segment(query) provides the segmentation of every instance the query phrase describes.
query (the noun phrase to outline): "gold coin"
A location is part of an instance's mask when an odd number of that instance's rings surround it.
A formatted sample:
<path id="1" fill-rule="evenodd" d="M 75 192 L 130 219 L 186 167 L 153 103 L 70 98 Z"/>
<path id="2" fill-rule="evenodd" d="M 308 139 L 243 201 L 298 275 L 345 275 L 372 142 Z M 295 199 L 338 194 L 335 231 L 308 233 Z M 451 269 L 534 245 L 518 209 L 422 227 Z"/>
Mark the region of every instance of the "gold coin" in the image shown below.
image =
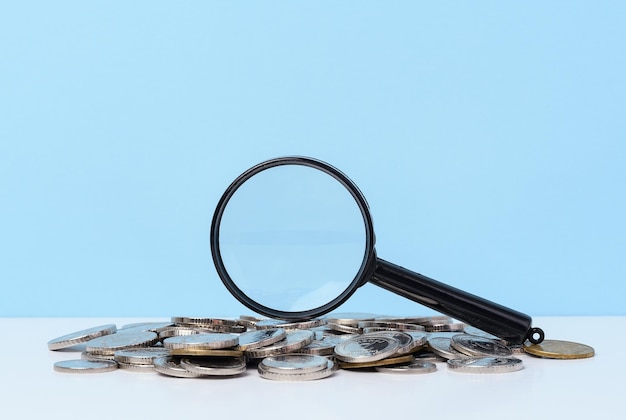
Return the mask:
<path id="1" fill-rule="evenodd" d="M 174 349 L 169 351 L 170 355 L 175 356 L 185 356 L 204 357 L 202 356 L 211 357 L 241 357 L 245 354 L 243 351 L 224 349 L 196 349 L 191 348 L 187 349 Z"/>
<path id="2" fill-rule="evenodd" d="M 568 341 L 554 340 L 545 340 L 539 344 L 525 345 L 523 349 L 526 353 L 543 358 L 558 359 L 577 359 L 593 357 L 595 353 L 593 348 L 587 345 Z"/>
<path id="3" fill-rule="evenodd" d="M 410 362 L 414 360 L 413 356 L 411 354 L 407 355 L 402 356 L 389 358 L 371 362 L 351 363 L 343 362 L 339 362 L 339 368 L 346 369 L 352 369 L 365 368 L 398 364 Z"/>

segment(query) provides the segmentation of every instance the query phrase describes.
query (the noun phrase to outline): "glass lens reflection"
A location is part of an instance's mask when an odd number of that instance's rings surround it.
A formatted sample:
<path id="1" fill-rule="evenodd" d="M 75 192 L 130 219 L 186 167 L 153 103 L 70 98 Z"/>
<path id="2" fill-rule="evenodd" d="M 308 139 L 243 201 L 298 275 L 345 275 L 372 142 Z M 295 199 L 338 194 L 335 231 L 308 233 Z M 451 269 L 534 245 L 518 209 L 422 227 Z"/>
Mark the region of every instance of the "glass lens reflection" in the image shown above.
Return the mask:
<path id="1" fill-rule="evenodd" d="M 359 207 L 350 193 L 340 182 L 320 170 L 300 165 L 275 166 L 249 178 L 233 195 L 225 208 L 220 225 L 220 252 L 227 272 L 237 287 L 250 298 L 260 304 L 280 311 L 295 312 L 317 308 L 335 299 L 349 287 L 364 262 L 366 251 L 366 226 Z"/>

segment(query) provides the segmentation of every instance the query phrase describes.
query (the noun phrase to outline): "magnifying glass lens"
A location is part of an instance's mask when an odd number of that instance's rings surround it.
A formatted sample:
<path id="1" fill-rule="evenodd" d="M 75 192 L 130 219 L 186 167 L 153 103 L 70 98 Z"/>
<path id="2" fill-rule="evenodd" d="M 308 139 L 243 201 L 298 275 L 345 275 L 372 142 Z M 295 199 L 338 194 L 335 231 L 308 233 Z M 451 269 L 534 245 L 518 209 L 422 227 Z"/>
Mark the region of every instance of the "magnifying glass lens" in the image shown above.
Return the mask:
<path id="1" fill-rule="evenodd" d="M 282 312 L 297 313 L 314 310 L 338 299 L 352 289 L 366 260 L 368 248 L 366 226 L 361 210 L 350 191 L 334 178 L 323 171 L 303 165 L 283 165 L 263 170 L 248 178 L 235 189 L 224 207 L 219 228 L 219 251 L 224 269 L 240 297 L 249 300 L 244 303 L 255 308 L 266 307 Z"/>

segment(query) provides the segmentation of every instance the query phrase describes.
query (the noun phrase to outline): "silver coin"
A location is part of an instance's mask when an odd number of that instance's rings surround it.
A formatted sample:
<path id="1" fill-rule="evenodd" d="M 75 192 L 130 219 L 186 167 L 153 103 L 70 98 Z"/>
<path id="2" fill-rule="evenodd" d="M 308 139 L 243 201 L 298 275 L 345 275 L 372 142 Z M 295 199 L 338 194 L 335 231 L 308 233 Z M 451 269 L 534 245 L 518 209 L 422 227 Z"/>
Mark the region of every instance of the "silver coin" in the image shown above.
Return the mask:
<path id="1" fill-rule="evenodd" d="M 270 329 L 265 329 L 254 331 L 247 331 L 239 336 L 239 343 L 236 349 L 243 351 L 267 346 L 277 342 L 285 338 L 286 336 L 286 331 L 282 328 L 274 328 Z"/>
<path id="2" fill-rule="evenodd" d="M 138 322 L 126 324 L 119 328 L 121 329 L 128 328 L 132 328 L 144 325 L 151 324 L 151 322 L 147 321 L 141 321 L 143 322 Z"/>
<path id="3" fill-rule="evenodd" d="M 447 360 L 448 368 L 456 372 L 471 373 L 507 373 L 521 370 L 523 366 L 522 360 L 514 357 L 473 357 L 471 358 Z"/>
<path id="4" fill-rule="evenodd" d="M 307 329 L 319 327 L 325 324 L 327 320 L 323 319 L 316 318 L 311 320 L 301 321 L 296 321 L 296 322 L 273 319 L 266 319 L 256 322 L 255 328 L 259 330 L 266 329 L 282 328 L 287 330 L 296 329 Z"/>
<path id="5" fill-rule="evenodd" d="M 425 330 L 428 332 L 464 332 L 465 325 L 461 323 L 443 323 L 441 324 L 431 324 L 425 325 Z"/>
<path id="6" fill-rule="evenodd" d="M 54 363 L 54 370 L 58 372 L 67 373 L 77 373 L 81 374 L 86 373 L 99 373 L 112 371 L 117 369 L 118 365 L 116 362 L 107 360 L 92 360 L 94 361 L 79 359 L 74 360 L 67 360 Z"/>
<path id="7" fill-rule="evenodd" d="M 448 359 L 442 357 L 433 352 L 425 351 L 426 352 L 421 351 L 420 352 L 413 354 L 413 356 L 416 360 L 421 361 L 426 361 L 436 363 L 444 362 L 445 363 Z"/>
<path id="8" fill-rule="evenodd" d="M 174 316 L 170 318 L 172 322 L 178 324 L 190 324 L 200 326 L 215 326 L 219 325 L 224 326 L 235 326 L 240 325 L 237 320 L 227 319 L 223 318 L 199 317 L 192 317 Z"/>
<path id="9" fill-rule="evenodd" d="M 377 316 L 374 321 L 396 322 L 414 324 L 421 324 L 421 322 L 428 319 L 427 317 L 419 316 L 394 316 L 387 315 L 383 316 Z"/>
<path id="10" fill-rule="evenodd" d="M 162 330 L 158 332 L 159 339 L 163 340 L 170 337 L 192 335 L 204 333 L 209 333 L 214 332 L 209 330 L 196 327 L 171 326 Z"/>
<path id="11" fill-rule="evenodd" d="M 377 332 L 381 335 L 390 337 L 398 341 L 400 345 L 396 352 L 395 352 L 393 356 L 397 356 L 410 353 L 414 351 L 418 347 L 415 343 L 411 335 L 404 332 L 398 331 L 388 331 L 386 332 Z"/>
<path id="12" fill-rule="evenodd" d="M 322 356 L 306 354 L 286 354 L 267 357 L 262 360 L 259 365 L 267 372 L 290 374 L 299 374 L 319 371 L 328 367 L 328 359 Z"/>
<path id="13" fill-rule="evenodd" d="M 376 371 L 384 373 L 407 374 L 419 374 L 435 372 L 437 369 L 436 365 L 432 362 L 420 360 L 416 360 L 408 364 L 396 366 L 383 366 L 375 367 Z"/>
<path id="14" fill-rule="evenodd" d="M 198 375 L 215 376 L 231 376 L 238 375 L 245 372 L 247 366 L 244 358 L 240 357 L 212 357 L 208 358 L 204 357 L 202 358 L 182 358 L 180 361 L 180 366 L 188 371 Z"/>
<path id="15" fill-rule="evenodd" d="M 424 333 L 416 331 L 406 331 L 404 332 L 412 337 L 415 344 L 416 348 L 419 347 L 426 345 L 428 336 L 426 333 Z"/>
<path id="16" fill-rule="evenodd" d="M 329 356 L 334 354 L 334 349 L 336 345 L 355 336 L 349 335 L 342 336 L 324 336 L 320 339 L 314 341 L 308 345 L 299 350 L 300 353 L 309 354 Z"/>
<path id="17" fill-rule="evenodd" d="M 120 370 L 124 370 L 129 371 L 143 373 L 154 373 L 155 369 L 153 364 L 139 364 L 129 363 L 117 362 Z"/>
<path id="18" fill-rule="evenodd" d="M 434 353 L 443 358 L 448 359 L 467 358 L 467 355 L 458 351 L 451 346 L 451 338 L 447 337 L 428 337 L 428 344 L 430 348 Z"/>
<path id="19" fill-rule="evenodd" d="M 191 372 L 181 367 L 179 359 L 171 356 L 163 356 L 155 358 L 153 362 L 155 371 L 164 375 L 175 377 L 184 378 L 193 378 L 202 377 L 203 375 Z"/>
<path id="20" fill-rule="evenodd" d="M 299 324 L 297 328 L 302 329 L 307 329 L 318 328 L 324 326 L 327 322 L 328 321 L 324 318 L 315 318 L 313 319 L 299 322 L 298 324 Z"/>
<path id="21" fill-rule="evenodd" d="M 376 320 L 371 321 L 362 321 L 358 323 L 358 327 L 363 329 L 368 328 L 386 328 L 394 330 L 403 331 L 425 331 L 425 327 L 420 325 L 407 323 L 396 322 Z"/>
<path id="22" fill-rule="evenodd" d="M 249 329 L 251 329 L 255 328 L 256 323 L 262 320 L 264 318 L 258 318 L 260 317 L 245 315 L 241 315 L 238 320 L 238 323 L 245 326 Z"/>
<path id="23" fill-rule="evenodd" d="M 172 321 L 178 326 L 197 328 L 201 328 L 212 332 L 227 333 L 242 333 L 246 331 L 247 327 L 239 322 L 239 320 L 220 318 L 183 317 L 172 317 Z"/>
<path id="24" fill-rule="evenodd" d="M 483 337 L 468 335 L 470 334 L 459 334 L 451 337 L 451 346 L 458 351 L 471 356 L 477 357 L 481 356 L 506 357 L 512 355 L 512 351 L 505 345 L 498 341 Z"/>
<path id="25" fill-rule="evenodd" d="M 309 329 L 315 333 L 315 340 L 319 340 L 321 339 L 330 331 L 326 325 L 312 328 Z M 335 334 L 335 332 L 331 332 L 331 334 Z"/>
<path id="26" fill-rule="evenodd" d="M 86 343 L 86 351 L 95 354 L 112 354 L 116 351 L 128 348 L 139 347 L 148 347 L 154 344 L 158 339 L 156 333 L 149 331 L 142 331 L 144 332 L 132 333 L 117 333 L 96 338 L 91 340 Z"/>
<path id="27" fill-rule="evenodd" d="M 328 322 L 326 325 L 328 329 L 337 332 L 348 334 L 361 334 L 363 333 L 362 329 L 357 326 L 346 325 L 332 322 Z"/>
<path id="28" fill-rule="evenodd" d="M 326 315 L 325 320 L 329 323 L 344 325 L 352 326 L 356 327 L 360 321 L 374 320 L 377 316 L 376 314 L 366 313 L 356 313 L 349 312 L 345 313 L 333 313 Z"/>
<path id="29" fill-rule="evenodd" d="M 406 333 L 413 331 L 417 332 L 421 331 L 425 331 L 425 328 L 423 326 L 415 325 L 416 328 L 410 329 L 403 328 L 387 327 L 378 326 L 376 327 L 364 327 L 361 332 L 364 334 L 376 332 L 387 331 L 397 331 L 408 332 Z"/>
<path id="30" fill-rule="evenodd" d="M 243 320 L 246 321 L 257 322 L 265 318 L 259 318 L 258 316 L 244 315 L 240 315 L 239 320 L 239 321 Z"/>
<path id="31" fill-rule="evenodd" d="M 163 342 L 163 346 L 167 349 L 171 350 L 182 349 L 221 349 L 233 347 L 238 344 L 238 336 L 226 333 L 204 333 L 202 334 L 196 334 L 185 336 L 178 336 L 166 338 Z"/>
<path id="32" fill-rule="evenodd" d="M 394 338 L 378 333 L 371 333 L 349 339 L 337 345 L 334 351 L 336 358 L 345 362 L 354 363 L 360 363 L 378 361 L 393 356 L 400 347 L 400 343 Z"/>
<path id="33" fill-rule="evenodd" d="M 285 339 L 268 346 L 256 349 L 246 350 L 245 354 L 248 359 L 257 359 L 275 355 L 288 353 L 297 351 L 311 343 L 314 339 L 314 333 L 309 330 L 296 330 L 292 331 L 288 331 Z"/>
<path id="34" fill-rule="evenodd" d="M 173 326 L 173 322 L 148 322 L 144 323 L 131 324 L 118 329 L 117 333 L 131 333 L 145 331 L 150 331 L 154 332 L 158 334 L 162 330 Z"/>
<path id="35" fill-rule="evenodd" d="M 383 327 L 365 327 L 361 329 L 361 334 L 366 334 L 378 332 L 388 332 L 399 331 L 393 328 Z"/>
<path id="36" fill-rule="evenodd" d="M 506 341 L 492 334 L 486 332 L 478 328 L 471 325 L 466 325 L 464 329 L 464 333 L 476 336 L 487 338 L 499 341 L 506 345 Z"/>
<path id="37" fill-rule="evenodd" d="M 327 360 L 327 367 L 323 369 L 316 371 L 304 373 L 278 373 L 266 370 L 261 363 L 258 366 L 258 371 L 260 376 L 265 379 L 280 381 L 306 381 L 323 379 L 332 375 L 336 369 L 334 364 L 331 360 Z"/>
<path id="38" fill-rule="evenodd" d="M 107 324 L 70 333 L 50 340 L 47 344 L 49 350 L 57 350 L 73 346 L 79 344 L 87 342 L 95 338 L 115 333 L 117 329 L 115 324 Z"/>
<path id="39" fill-rule="evenodd" d="M 136 348 L 120 350 L 114 352 L 114 357 L 117 362 L 121 364 L 129 364 L 152 365 L 155 358 L 169 355 L 169 351 L 167 349 L 160 347 L 148 347 L 144 348 Z"/>
<path id="40" fill-rule="evenodd" d="M 228 333 L 239 334 L 243 333 L 247 331 L 247 327 L 244 325 L 222 325 L 218 324 L 212 325 L 197 324 L 191 323 L 187 324 L 181 323 L 177 323 L 176 326 L 180 327 L 184 327 L 196 329 L 201 329 L 208 332 L 219 333 Z"/>
<path id="41" fill-rule="evenodd" d="M 259 318 L 258 316 L 252 315 L 239 315 L 239 322 L 243 321 L 258 322 L 263 319 L 266 319 L 264 318 Z"/>
<path id="42" fill-rule="evenodd" d="M 81 358 L 82 360 L 95 361 L 105 360 L 114 361 L 115 359 L 113 354 L 93 354 L 86 351 L 85 351 L 81 353 Z"/>
<path id="43" fill-rule="evenodd" d="M 432 325 L 449 324 L 455 322 L 451 317 L 443 315 L 438 315 L 434 316 L 418 317 L 413 319 L 410 323 L 416 323 L 425 326 Z"/>

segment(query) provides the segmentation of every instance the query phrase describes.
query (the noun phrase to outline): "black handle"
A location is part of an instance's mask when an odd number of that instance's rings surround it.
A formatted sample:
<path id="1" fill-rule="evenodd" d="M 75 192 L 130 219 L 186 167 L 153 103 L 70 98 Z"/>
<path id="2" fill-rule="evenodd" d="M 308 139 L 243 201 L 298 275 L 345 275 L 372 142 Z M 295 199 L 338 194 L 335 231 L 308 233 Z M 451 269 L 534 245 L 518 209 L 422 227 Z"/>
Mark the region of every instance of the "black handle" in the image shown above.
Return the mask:
<path id="1" fill-rule="evenodd" d="M 471 294 L 378 258 L 376 268 L 370 282 L 378 286 L 410 299 L 465 323 L 504 339 L 512 344 L 522 344 L 527 338 L 535 342 L 534 334 L 540 334 L 539 340 L 543 340 L 543 331 L 531 328 L 532 318 L 527 315 Z"/>

